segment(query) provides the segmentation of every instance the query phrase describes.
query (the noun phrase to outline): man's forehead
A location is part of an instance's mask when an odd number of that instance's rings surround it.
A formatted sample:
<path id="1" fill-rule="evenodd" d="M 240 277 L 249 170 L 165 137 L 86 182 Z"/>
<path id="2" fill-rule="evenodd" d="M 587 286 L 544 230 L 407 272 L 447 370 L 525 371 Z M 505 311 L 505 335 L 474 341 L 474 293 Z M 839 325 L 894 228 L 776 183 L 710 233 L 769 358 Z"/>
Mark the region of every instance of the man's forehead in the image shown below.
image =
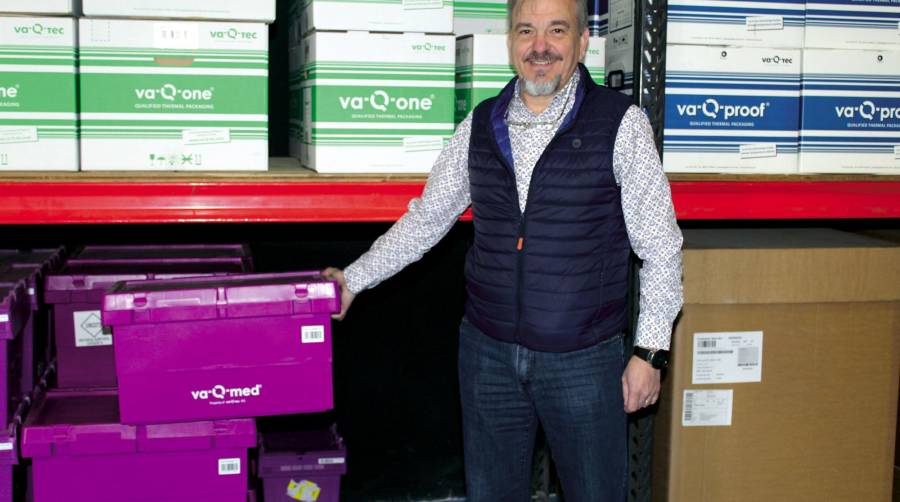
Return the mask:
<path id="1" fill-rule="evenodd" d="M 521 18 L 530 14 L 546 15 L 548 14 L 554 17 L 552 23 L 561 22 L 569 22 L 567 18 L 572 16 L 574 13 L 575 0 L 519 0 L 513 12 L 513 24 L 524 22 L 528 21 Z"/>

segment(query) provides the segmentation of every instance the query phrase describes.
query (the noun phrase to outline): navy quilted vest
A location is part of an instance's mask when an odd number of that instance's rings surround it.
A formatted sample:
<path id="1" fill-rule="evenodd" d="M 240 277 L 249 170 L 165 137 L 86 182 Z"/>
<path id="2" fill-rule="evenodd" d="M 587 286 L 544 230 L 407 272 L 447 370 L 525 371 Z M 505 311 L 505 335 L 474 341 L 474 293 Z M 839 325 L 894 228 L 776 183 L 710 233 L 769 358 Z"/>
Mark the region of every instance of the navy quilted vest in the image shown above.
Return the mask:
<path id="1" fill-rule="evenodd" d="M 565 352 L 585 348 L 623 331 L 625 324 L 628 264 L 630 248 L 621 207 L 621 196 L 612 171 L 613 146 L 620 121 L 630 104 L 630 98 L 595 84 L 581 64 L 581 76 L 573 108 L 535 166 L 524 214 L 519 209 L 509 136 L 503 116 L 514 92 L 514 78 L 497 97 L 482 102 L 474 111 L 470 143 L 469 170 L 475 237 L 466 262 L 467 300 L 466 317 L 483 332 L 502 341 L 515 342 L 537 351 Z"/>

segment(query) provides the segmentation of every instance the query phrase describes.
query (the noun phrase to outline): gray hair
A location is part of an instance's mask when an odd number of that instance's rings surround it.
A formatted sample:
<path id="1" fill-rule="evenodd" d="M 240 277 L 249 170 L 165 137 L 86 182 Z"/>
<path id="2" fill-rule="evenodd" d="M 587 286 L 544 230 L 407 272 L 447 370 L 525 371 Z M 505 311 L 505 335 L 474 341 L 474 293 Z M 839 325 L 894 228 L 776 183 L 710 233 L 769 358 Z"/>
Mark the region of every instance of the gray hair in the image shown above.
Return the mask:
<path id="1" fill-rule="evenodd" d="M 577 28 L 579 35 L 586 29 L 588 28 L 587 15 L 587 0 L 573 0 L 575 3 L 576 12 Z M 512 32 L 512 17 L 519 0 L 507 0 L 507 28 L 508 32 Z"/>

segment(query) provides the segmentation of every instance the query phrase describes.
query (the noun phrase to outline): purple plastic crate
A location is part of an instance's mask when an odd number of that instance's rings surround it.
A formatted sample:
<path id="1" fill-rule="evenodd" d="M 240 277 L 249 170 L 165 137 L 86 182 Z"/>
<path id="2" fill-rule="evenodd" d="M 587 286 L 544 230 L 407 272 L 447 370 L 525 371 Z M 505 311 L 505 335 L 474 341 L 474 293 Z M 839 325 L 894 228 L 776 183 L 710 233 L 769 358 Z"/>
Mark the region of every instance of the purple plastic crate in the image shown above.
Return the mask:
<path id="1" fill-rule="evenodd" d="M 25 330 L 31 313 L 27 296 L 25 283 L 21 281 L 13 284 L 0 285 L 0 427 L 4 427 L 14 421 L 14 414 L 19 405 L 30 393 L 32 388 L 23 384 L 23 347 L 27 342 L 28 334 Z"/>
<path id="2" fill-rule="evenodd" d="M 254 420 L 245 419 L 138 426 L 120 425 L 115 389 L 86 391 L 50 391 L 36 403 L 24 424 L 21 443 L 23 456 L 32 459 L 34 502 L 122 502 L 244 502 L 247 497 L 247 450 L 255 444 L 256 434 Z"/>
<path id="3" fill-rule="evenodd" d="M 48 276 L 44 285 L 44 301 L 53 305 L 53 335 L 56 343 L 57 365 L 57 387 L 64 388 L 114 387 L 116 383 L 115 362 L 112 335 L 101 325 L 101 306 L 103 293 L 117 282 L 131 280 L 164 279 L 182 277 L 222 275 L 242 272 L 244 264 L 240 257 L 219 259 L 197 258 L 192 261 L 180 260 L 161 260 L 151 263 L 122 263 L 103 260 L 81 260 L 77 262 L 69 261 L 55 274 Z"/>
<path id="4" fill-rule="evenodd" d="M 339 502 L 341 476 L 346 473 L 346 449 L 340 436 L 333 429 L 317 431 L 266 433 L 262 435 L 259 453 L 259 476 L 263 482 L 263 502 L 294 502 L 298 501 Z"/>
<path id="5" fill-rule="evenodd" d="M 149 423 L 235 417 L 246 417 L 323 411 L 333 407 L 332 381 L 331 314 L 340 310 L 339 288 L 335 282 L 324 278 L 316 272 L 271 274 L 245 274 L 236 276 L 119 283 L 104 297 L 103 324 L 112 327 L 120 395 L 121 417 L 124 423 Z"/>
<path id="6" fill-rule="evenodd" d="M 69 258 L 68 263 L 76 263 L 82 260 L 115 260 L 125 263 L 155 262 L 162 260 L 191 260 L 199 258 L 209 259 L 222 258 L 239 258 L 244 264 L 243 271 L 251 272 L 253 268 L 251 255 L 248 246 L 240 244 L 175 244 L 173 245 L 92 245 L 86 246 L 77 251 Z"/>

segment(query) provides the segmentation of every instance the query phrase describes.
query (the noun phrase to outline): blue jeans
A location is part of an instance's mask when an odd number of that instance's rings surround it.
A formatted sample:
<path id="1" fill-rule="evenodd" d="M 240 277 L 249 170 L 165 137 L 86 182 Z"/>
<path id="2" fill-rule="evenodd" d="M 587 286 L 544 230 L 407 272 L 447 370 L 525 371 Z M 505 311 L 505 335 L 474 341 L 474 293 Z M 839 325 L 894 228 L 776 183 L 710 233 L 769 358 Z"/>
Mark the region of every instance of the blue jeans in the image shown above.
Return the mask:
<path id="1" fill-rule="evenodd" d="M 538 423 L 543 425 L 567 502 L 624 502 L 626 498 L 626 424 L 621 379 L 624 368 L 622 336 L 616 336 L 586 349 L 565 353 L 536 352 L 517 344 L 498 341 L 484 334 L 464 318 L 460 327 L 459 357 L 458 361 L 463 423 L 467 502 L 525 502 L 529 500 L 533 450 Z"/>

